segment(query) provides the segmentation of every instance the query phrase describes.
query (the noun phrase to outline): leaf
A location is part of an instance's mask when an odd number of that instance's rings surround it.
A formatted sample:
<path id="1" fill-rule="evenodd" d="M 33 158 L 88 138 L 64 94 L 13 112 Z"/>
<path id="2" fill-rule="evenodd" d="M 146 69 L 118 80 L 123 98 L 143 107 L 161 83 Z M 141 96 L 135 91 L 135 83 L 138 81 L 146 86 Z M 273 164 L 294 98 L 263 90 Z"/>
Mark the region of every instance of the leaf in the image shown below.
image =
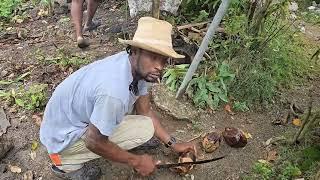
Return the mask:
<path id="1" fill-rule="evenodd" d="M 224 91 L 227 92 L 227 89 L 225 84 L 222 78 L 221 77 L 220 82 Z"/>
<path id="2" fill-rule="evenodd" d="M 218 107 L 219 103 L 220 100 L 218 95 L 215 94 L 213 100 L 213 105 L 216 107 Z"/>
<path id="3" fill-rule="evenodd" d="M 16 166 L 8 165 L 10 166 L 8 166 L 11 172 L 16 173 L 21 173 L 22 171 L 20 167 Z"/>
<path id="4" fill-rule="evenodd" d="M 264 160 L 265 159 L 261 159 L 257 161 L 260 163 L 265 164 L 269 164 L 268 161 Z"/>
<path id="5" fill-rule="evenodd" d="M 40 127 L 42 120 L 42 119 L 41 115 L 35 114 L 31 116 L 33 117 L 31 118 L 35 121 L 36 125 L 38 125 Z"/>
<path id="6" fill-rule="evenodd" d="M 231 109 L 231 107 L 228 103 L 227 106 L 226 104 L 224 108 L 225 110 L 225 111 L 229 113 L 231 115 L 235 115 L 235 114 Z"/>
<path id="7" fill-rule="evenodd" d="M 38 142 L 37 141 L 33 141 L 31 145 L 31 150 L 34 151 L 38 148 Z"/>
<path id="8" fill-rule="evenodd" d="M 218 95 L 221 100 L 225 102 L 228 102 L 228 99 L 225 93 L 219 93 Z"/>
<path id="9" fill-rule="evenodd" d="M 277 152 L 274 150 L 272 150 L 268 152 L 267 155 L 267 160 L 268 162 L 272 162 L 276 160 L 277 158 Z"/>
<path id="10" fill-rule="evenodd" d="M 8 85 L 13 83 L 15 82 L 11 80 L 7 81 L 3 80 L 0 80 L 0 85 Z"/>
<path id="11" fill-rule="evenodd" d="M 15 102 L 18 106 L 24 107 L 24 101 L 21 99 L 17 99 L 16 97 Z"/>
<path id="12" fill-rule="evenodd" d="M 170 84 L 175 78 L 175 77 L 176 76 L 173 75 L 169 76 L 169 77 L 166 81 L 166 85 Z"/>
<path id="13" fill-rule="evenodd" d="M 243 132 L 244 136 L 248 139 L 252 139 L 252 135 L 248 132 Z"/>
<path id="14" fill-rule="evenodd" d="M 218 88 L 217 84 L 210 83 L 206 83 L 207 87 L 209 90 L 210 91 L 214 93 L 220 93 L 221 91 L 219 87 Z"/>
<path id="15" fill-rule="evenodd" d="M 29 171 L 25 172 L 23 176 L 23 180 L 33 180 L 34 178 L 33 173 L 30 169 Z"/>
<path id="16" fill-rule="evenodd" d="M 299 128 L 302 124 L 302 121 L 300 119 L 296 118 L 295 119 L 294 118 L 292 122 L 295 126 L 299 126 Z"/>
<path id="17" fill-rule="evenodd" d="M 35 160 L 36 156 L 36 152 L 35 151 L 31 151 L 30 154 L 31 159 L 34 160 Z"/>
<path id="18" fill-rule="evenodd" d="M 168 69 L 163 76 L 163 78 L 165 78 L 169 76 L 172 72 L 172 70 L 170 69 Z"/>
<path id="19" fill-rule="evenodd" d="M 27 72 L 21 75 L 15 80 L 16 82 L 20 81 L 27 76 L 31 74 L 31 72 Z"/>

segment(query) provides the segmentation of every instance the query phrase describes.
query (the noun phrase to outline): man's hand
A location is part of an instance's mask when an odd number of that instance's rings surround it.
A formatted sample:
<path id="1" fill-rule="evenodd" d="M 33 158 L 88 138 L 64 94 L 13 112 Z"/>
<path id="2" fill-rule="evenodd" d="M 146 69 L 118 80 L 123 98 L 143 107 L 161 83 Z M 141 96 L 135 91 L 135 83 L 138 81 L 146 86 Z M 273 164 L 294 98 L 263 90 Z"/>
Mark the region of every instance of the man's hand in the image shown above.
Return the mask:
<path id="1" fill-rule="evenodd" d="M 155 171 L 156 167 L 156 165 L 160 163 L 160 161 L 155 161 L 151 156 L 147 155 L 139 155 L 135 161 L 133 162 L 132 163 L 133 168 L 140 174 L 143 176 L 147 176 L 151 174 L 151 173 Z"/>
<path id="2" fill-rule="evenodd" d="M 197 153 L 195 144 L 191 143 L 177 143 L 175 144 L 174 144 L 171 146 L 174 151 L 178 153 L 182 153 L 188 151 L 193 151 L 196 155 Z"/>

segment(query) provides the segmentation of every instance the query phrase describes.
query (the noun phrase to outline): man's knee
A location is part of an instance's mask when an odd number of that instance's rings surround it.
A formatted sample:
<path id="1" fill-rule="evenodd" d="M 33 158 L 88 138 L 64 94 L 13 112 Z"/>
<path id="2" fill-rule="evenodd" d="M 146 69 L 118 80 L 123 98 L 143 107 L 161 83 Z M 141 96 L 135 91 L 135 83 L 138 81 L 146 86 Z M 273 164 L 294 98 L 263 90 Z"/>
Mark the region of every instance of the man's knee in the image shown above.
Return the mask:
<path id="1" fill-rule="evenodd" d="M 146 116 L 140 116 L 139 121 L 137 121 L 138 124 L 138 122 L 142 125 L 140 125 L 138 130 L 144 129 L 147 140 L 149 140 L 154 134 L 155 130 L 153 122 L 151 118 Z M 140 128 L 141 127 L 143 128 Z"/>

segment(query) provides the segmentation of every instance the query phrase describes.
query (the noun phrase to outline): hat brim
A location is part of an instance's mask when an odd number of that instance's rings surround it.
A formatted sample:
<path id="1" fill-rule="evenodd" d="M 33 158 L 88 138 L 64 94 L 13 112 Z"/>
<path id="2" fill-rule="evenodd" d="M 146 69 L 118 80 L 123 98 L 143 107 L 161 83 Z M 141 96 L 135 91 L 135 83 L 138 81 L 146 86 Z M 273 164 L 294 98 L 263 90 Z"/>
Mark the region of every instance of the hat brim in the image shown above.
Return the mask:
<path id="1" fill-rule="evenodd" d="M 175 52 L 173 48 L 160 46 L 152 45 L 152 46 L 146 43 L 136 41 L 132 40 L 124 40 L 120 38 L 118 38 L 118 39 L 120 43 L 130 45 L 136 47 L 153 52 L 159 54 L 163 55 L 164 56 L 178 59 L 186 57 L 183 55 L 179 54 Z"/>

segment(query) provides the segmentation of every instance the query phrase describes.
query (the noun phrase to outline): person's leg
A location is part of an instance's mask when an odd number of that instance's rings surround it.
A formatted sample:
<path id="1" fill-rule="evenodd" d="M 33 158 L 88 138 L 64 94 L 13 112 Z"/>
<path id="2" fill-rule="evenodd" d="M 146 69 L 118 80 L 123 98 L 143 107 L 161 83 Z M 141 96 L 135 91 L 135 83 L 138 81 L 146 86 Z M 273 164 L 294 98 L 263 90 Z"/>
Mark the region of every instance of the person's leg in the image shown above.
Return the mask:
<path id="1" fill-rule="evenodd" d="M 95 14 L 99 4 L 99 0 L 87 0 L 87 17 L 86 22 L 84 28 L 85 31 L 88 30 L 90 31 L 96 29 L 100 24 L 100 22 L 93 22 L 93 18 Z"/>
<path id="2" fill-rule="evenodd" d="M 152 120 L 148 117 L 139 115 L 127 115 L 123 120 L 116 128 L 113 133 L 108 139 L 113 142 L 123 149 L 129 150 L 139 146 L 143 144 L 153 137 L 154 133 L 154 129 Z M 101 157 L 95 154 L 85 147 L 85 142 L 81 139 L 70 147 L 57 154 L 51 154 L 50 157 L 54 165 L 65 172 L 72 172 L 82 168 L 84 163 L 89 161 Z"/>
<path id="3" fill-rule="evenodd" d="M 88 46 L 90 46 L 89 45 L 88 41 L 83 38 L 82 32 L 82 28 L 83 10 L 83 4 L 84 0 L 72 0 L 71 9 L 71 13 L 72 19 L 76 32 L 76 37 L 78 45 L 80 48 L 84 48 Z"/>

